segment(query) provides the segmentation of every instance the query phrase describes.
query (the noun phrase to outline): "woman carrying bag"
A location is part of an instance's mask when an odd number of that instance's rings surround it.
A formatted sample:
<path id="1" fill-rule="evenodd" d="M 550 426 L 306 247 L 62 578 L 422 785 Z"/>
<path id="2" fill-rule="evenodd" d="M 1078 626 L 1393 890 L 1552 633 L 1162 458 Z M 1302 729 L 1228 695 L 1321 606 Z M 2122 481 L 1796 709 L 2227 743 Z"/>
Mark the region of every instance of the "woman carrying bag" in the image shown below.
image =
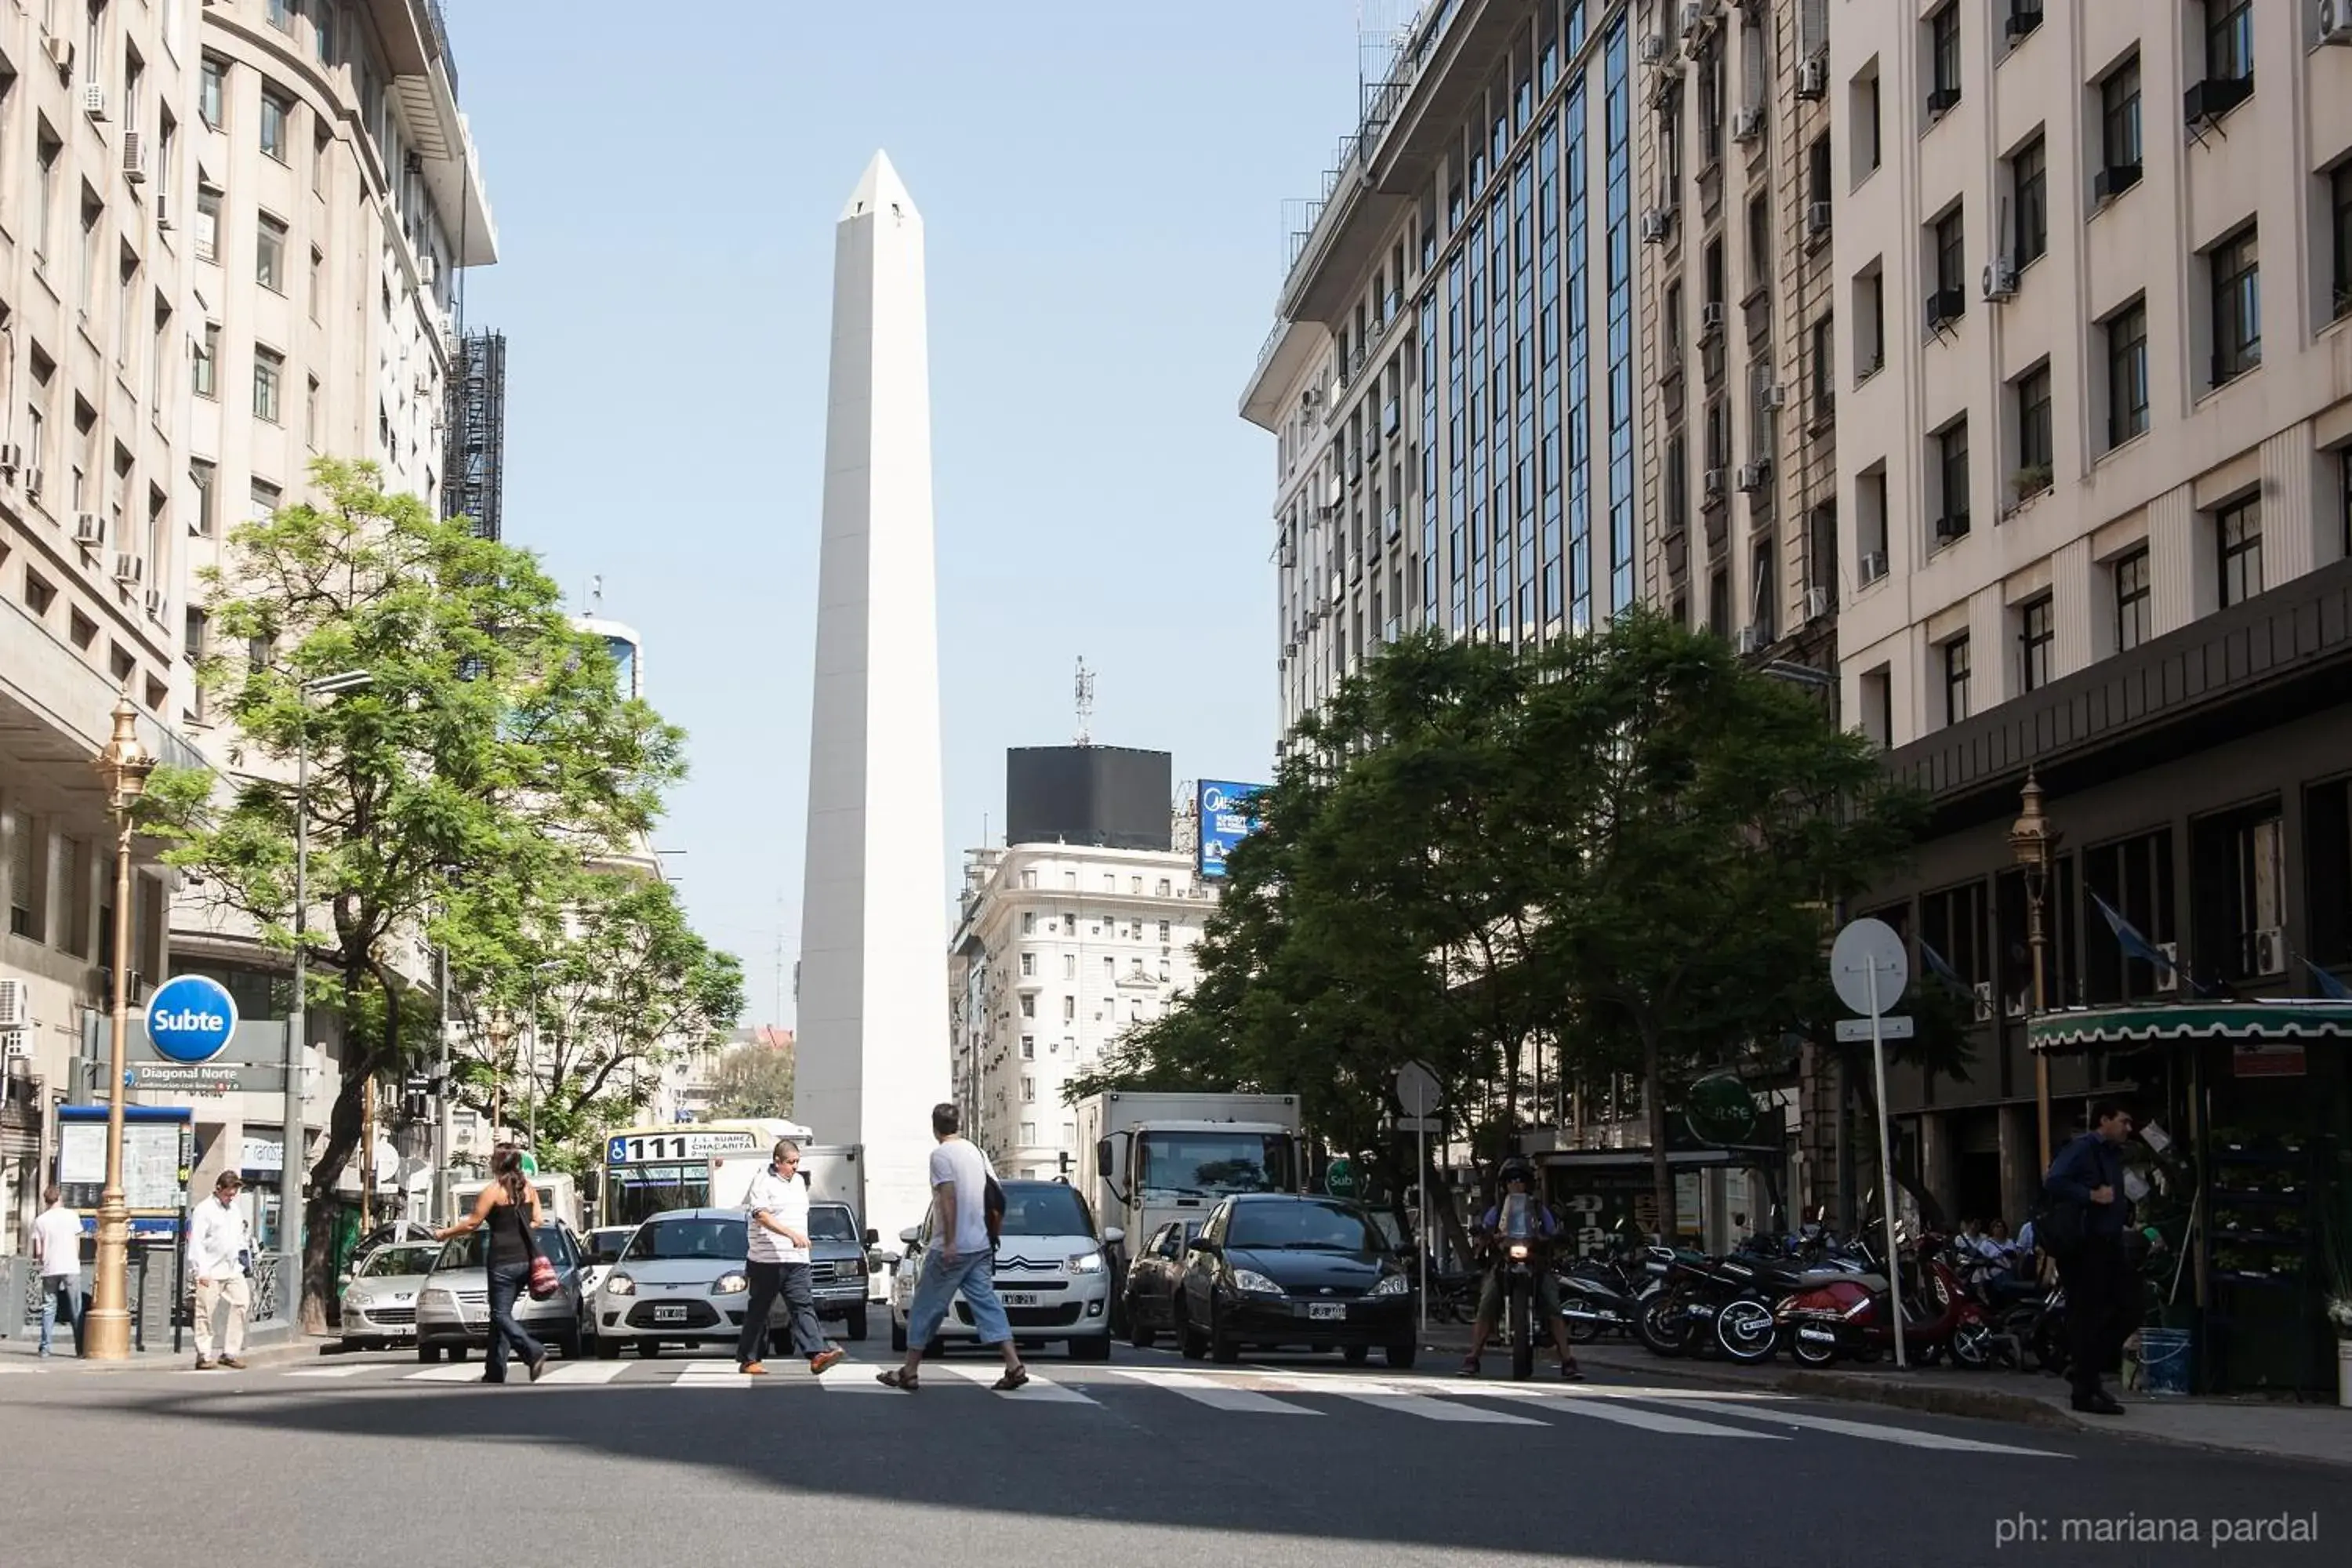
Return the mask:
<path id="1" fill-rule="evenodd" d="M 487 1226 L 488 1230 L 485 1258 L 490 1322 L 483 1383 L 504 1384 L 509 1350 L 522 1360 L 534 1382 L 544 1373 L 548 1357 L 544 1347 L 522 1329 L 513 1311 L 523 1289 L 535 1284 L 534 1270 L 552 1271 L 538 1250 L 534 1233 L 541 1219 L 538 1192 L 521 1174 L 520 1152 L 514 1144 L 501 1142 L 493 1152 L 489 1167 L 493 1179 L 480 1194 L 471 1215 L 434 1235 L 436 1240 L 449 1240 Z"/>

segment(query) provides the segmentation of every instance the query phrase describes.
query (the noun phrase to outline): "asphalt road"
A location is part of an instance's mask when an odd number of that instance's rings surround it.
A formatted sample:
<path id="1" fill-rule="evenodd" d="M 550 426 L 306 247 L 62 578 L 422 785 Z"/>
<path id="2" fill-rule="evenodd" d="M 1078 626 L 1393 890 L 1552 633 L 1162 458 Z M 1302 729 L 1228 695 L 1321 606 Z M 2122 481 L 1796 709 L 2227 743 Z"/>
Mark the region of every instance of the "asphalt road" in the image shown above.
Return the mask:
<path id="1" fill-rule="evenodd" d="M 834 1568 L 1048 1568 L 1232 1562 L 1261 1568 L 1381 1564 L 1637 1563 L 1748 1568 L 1993 1563 L 2273 1564 L 2344 1561 L 2352 1504 L 2342 1473 L 2119 1439 L 1607 1377 L 1580 1387 L 1480 1382 L 1277 1356 L 1223 1369 L 1124 1349 L 1108 1366 L 1033 1358 L 1040 1383 L 1014 1396 L 987 1390 L 995 1364 L 961 1354 L 908 1396 L 872 1383 L 887 1356 L 877 1339 L 820 1382 L 788 1365 L 755 1383 L 710 1358 L 560 1364 L 542 1384 L 478 1385 L 478 1363 L 425 1368 L 399 1356 L 337 1358 L 244 1373 L 31 1371 L 0 1376 L 0 1466 L 13 1504 L 5 1541 L 48 1543 L 24 1559 L 155 1565 L 224 1552 L 289 1568 L 414 1568 L 499 1560 L 708 1568 L 817 1562 Z M 2210 1542 L 2213 1521 L 2315 1519 L 2316 1543 Z M 2080 1538 L 2117 1527 L 2197 1531 L 2194 1544 L 2100 1547 Z"/>

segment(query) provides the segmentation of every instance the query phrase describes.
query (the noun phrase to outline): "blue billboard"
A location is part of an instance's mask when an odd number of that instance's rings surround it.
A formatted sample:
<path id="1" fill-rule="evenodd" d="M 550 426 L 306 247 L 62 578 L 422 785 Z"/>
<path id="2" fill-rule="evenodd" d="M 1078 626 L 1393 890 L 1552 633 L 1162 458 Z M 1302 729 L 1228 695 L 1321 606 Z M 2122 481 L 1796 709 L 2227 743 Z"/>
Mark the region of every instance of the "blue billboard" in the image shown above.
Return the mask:
<path id="1" fill-rule="evenodd" d="M 1226 874 L 1225 859 L 1232 848 L 1258 826 L 1253 803 L 1255 796 L 1265 785 L 1202 780 L 1198 786 L 1198 867 L 1202 878 L 1223 878 Z"/>

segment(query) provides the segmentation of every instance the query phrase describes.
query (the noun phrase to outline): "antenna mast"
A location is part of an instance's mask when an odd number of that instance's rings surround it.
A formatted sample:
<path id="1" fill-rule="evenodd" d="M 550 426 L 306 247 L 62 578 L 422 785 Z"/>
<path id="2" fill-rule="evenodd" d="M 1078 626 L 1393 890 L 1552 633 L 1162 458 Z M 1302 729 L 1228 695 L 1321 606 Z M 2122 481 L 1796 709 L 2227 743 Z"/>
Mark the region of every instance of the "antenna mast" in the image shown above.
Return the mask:
<path id="1" fill-rule="evenodd" d="M 1081 656 L 1077 661 L 1075 691 L 1077 720 L 1076 744 L 1085 748 L 1091 745 L 1090 725 L 1095 703 L 1096 679 Z"/>

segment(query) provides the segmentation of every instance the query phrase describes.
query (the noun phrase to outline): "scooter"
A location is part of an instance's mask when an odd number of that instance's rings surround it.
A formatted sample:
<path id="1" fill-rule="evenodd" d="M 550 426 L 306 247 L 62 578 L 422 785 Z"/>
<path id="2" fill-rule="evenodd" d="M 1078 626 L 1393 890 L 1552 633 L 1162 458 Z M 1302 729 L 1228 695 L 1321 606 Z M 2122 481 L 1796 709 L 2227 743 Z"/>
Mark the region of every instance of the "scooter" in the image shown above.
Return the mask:
<path id="1" fill-rule="evenodd" d="M 1496 1246 L 1501 1250 L 1507 1324 L 1510 1335 L 1512 1377 L 1522 1382 L 1532 1377 L 1534 1367 L 1534 1304 L 1537 1295 L 1537 1236 L 1529 1198 L 1524 1194 L 1514 1194 L 1505 1198 L 1498 1215 Z"/>
<path id="2" fill-rule="evenodd" d="M 1570 1340 L 1578 1343 L 1590 1342 L 1605 1331 L 1632 1335 L 1648 1296 L 1659 1288 L 1644 1272 L 1636 1283 L 1618 1266 L 1601 1259 L 1585 1259 L 1559 1271 L 1556 1276 Z"/>
<path id="3" fill-rule="evenodd" d="M 1885 1276 L 1858 1274 L 1821 1280 L 1780 1300 L 1773 1312 L 1781 1341 L 1801 1363 L 1820 1368 L 1848 1356 L 1874 1359 L 1893 1345 L 1892 1297 Z M 1955 1365 L 1978 1370 L 1991 1364 L 1996 1331 L 1983 1310 L 1937 1254 L 1940 1239 L 1924 1237 L 1913 1252 L 1919 1289 L 1902 1306 L 1905 1350 L 1927 1362 L 1948 1354 Z"/>

